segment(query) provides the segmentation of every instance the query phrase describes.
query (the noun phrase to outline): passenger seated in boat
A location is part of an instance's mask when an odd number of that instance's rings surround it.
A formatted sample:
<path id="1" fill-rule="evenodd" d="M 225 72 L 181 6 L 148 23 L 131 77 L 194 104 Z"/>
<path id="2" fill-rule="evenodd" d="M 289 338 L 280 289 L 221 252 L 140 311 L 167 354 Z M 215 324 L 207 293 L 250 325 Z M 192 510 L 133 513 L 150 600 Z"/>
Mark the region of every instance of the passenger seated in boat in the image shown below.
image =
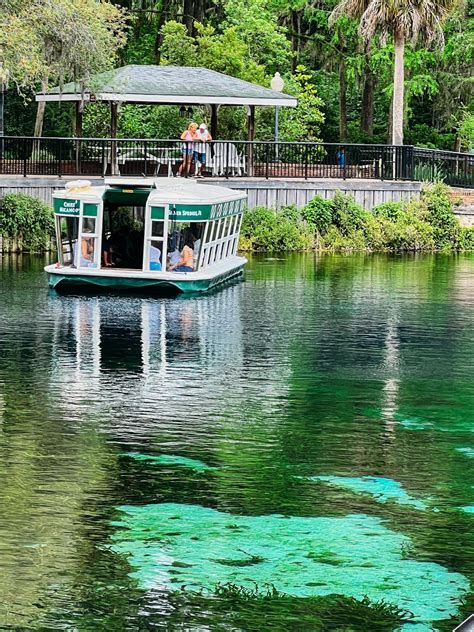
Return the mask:
<path id="1" fill-rule="evenodd" d="M 161 262 L 161 250 L 153 245 L 150 245 L 149 258 L 150 263 L 149 264 L 150 271 L 159 271 L 162 269 Z"/>
<path id="2" fill-rule="evenodd" d="M 81 255 L 80 266 L 83 267 L 96 267 L 96 266 L 93 260 L 94 254 L 94 243 L 92 237 L 83 237 L 81 244 Z"/>
<path id="3" fill-rule="evenodd" d="M 181 272 L 190 272 L 194 271 L 194 254 L 193 250 L 194 238 L 189 232 L 185 237 L 183 249 L 182 249 L 179 261 L 175 264 L 172 264 L 169 269 L 172 271 Z"/>

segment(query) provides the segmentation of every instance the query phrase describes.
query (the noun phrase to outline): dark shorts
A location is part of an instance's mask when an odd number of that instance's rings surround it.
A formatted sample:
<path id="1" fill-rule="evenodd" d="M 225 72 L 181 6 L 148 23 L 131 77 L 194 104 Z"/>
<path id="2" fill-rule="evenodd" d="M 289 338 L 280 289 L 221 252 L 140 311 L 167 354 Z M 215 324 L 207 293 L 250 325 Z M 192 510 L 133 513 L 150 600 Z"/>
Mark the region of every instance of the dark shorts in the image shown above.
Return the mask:
<path id="1" fill-rule="evenodd" d="M 194 159 L 195 161 L 199 161 L 201 164 L 205 164 L 206 162 L 206 154 L 205 152 L 201 153 L 201 152 L 194 151 Z"/>
<path id="2" fill-rule="evenodd" d="M 181 272 L 192 272 L 194 271 L 192 267 L 183 265 L 174 269 L 174 271 Z"/>

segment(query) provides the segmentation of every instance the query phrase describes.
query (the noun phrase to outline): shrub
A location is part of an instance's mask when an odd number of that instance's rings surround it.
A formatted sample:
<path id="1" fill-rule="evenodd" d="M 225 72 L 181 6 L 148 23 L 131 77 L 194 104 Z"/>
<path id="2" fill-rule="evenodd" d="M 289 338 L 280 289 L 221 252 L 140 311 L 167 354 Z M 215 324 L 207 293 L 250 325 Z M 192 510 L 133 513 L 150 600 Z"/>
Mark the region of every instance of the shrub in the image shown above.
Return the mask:
<path id="1" fill-rule="evenodd" d="M 370 214 L 355 202 L 352 196 L 344 194 L 339 191 L 337 191 L 334 197 L 331 201 L 332 221 L 335 226 L 340 230 L 342 234 L 348 235 L 355 230 L 362 229 L 365 221 Z"/>
<path id="2" fill-rule="evenodd" d="M 441 184 L 435 184 L 424 188 L 420 199 L 420 203 L 426 210 L 426 221 L 433 227 L 435 246 L 440 249 L 458 250 L 461 246 L 461 226 L 453 211 L 448 186 Z"/>
<path id="3" fill-rule="evenodd" d="M 383 217 L 388 219 L 395 220 L 403 210 L 404 206 L 402 202 L 385 202 L 378 205 L 372 209 L 372 214 L 377 217 Z"/>
<path id="4" fill-rule="evenodd" d="M 419 199 L 413 198 L 408 201 L 383 203 L 374 208 L 372 212 L 367 212 L 350 196 L 337 192 L 333 200 L 326 200 L 317 195 L 300 211 L 305 225 L 300 222 L 298 210 L 294 207 L 287 207 L 278 213 L 269 209 L 259 208 L 247 213 L 244 218 L 241 242 L 241 249 L 256 250 L 304 250 L 314 246 L 321 250 L 342 251 L 362 250 L 403 252 L 408 251 L 438 250 L 453 251 L 474 249 L 474 229 L 462 228 L 453 211 L 448 186 L 437 184 L 424 189 Z"/>
<path id="5" fill-rule="evenodd" d="M 37 199 L 23 194 L 7 194 L 0 202 L 0 235 L 9 240 L 16 240 L 18 249 L 31 252 L 44 252 L 48 250 L 51 239 L 54 235 L 54 216 L 51 207 Z"/>
<path id="6" fill-rule="evenodd" d="M 318 195 L 317 195 L 310 200 L 310 201 L 302 210 L 302 217 L 309 225 L 309 227 L 313 229 L 313 232 L 317 232 L 321 235 L 324 235 L 327 231 L 332 222 L 332 205 L 331 200 L 325 199 Z"/>
<path id="7" fill-rule="evenodd" d="M 461 233 L 461 248 L 464 250 L 474 250 L 474 226 L 466 227 L 462 228 Z"/>
<path id="8" fill-rule="evenodd" d="M 298 210 L 293 205 L 276 211 L 268 208 L 258 207 L 245 213 L 242 226 L 240 246 L 240 250 L 269 251 L 303 251 L 311 248 L 313 240 L 312 234 L 303 224 L 300 219 Z"/>

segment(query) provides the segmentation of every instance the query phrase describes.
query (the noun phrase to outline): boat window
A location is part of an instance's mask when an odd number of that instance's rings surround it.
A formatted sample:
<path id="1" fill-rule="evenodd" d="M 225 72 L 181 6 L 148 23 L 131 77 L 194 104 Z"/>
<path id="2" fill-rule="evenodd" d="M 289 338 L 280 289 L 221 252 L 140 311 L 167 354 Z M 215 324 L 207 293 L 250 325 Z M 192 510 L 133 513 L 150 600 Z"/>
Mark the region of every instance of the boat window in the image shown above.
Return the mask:
<path id="1" fill-rule="evenodd" d="M 170 258 L 176 258 L 176 253 L 182 251 L 186 239 L 191 235 L 191 240 L 193 243 L 193 253 L 194 269 L 197 270 L 199 266 L 199 258 L 203 248 L 203 240 L 207 223 L 205 222 L 170 222 L 168 232 L 169 236 L 168 241 L 168 265 L 176 262 Z"/>
<path id="2" fill-rule="evenodd" d="M 164 231 L 164 222 L 162 221 L 153 221 L 152 224 L 152 232 L 151 230 L 152 237 L 163 237 Z"/>
<path id="3" fill-rule="evenodd" d="M 95 237 L 83 235 L 81 242 L 80 263 L 80 267 L 98 267 L 95 261 L 96 249 L 96 243 L 97 241 Z"/>
<path id="4" fill-rule="evenodd" d="M 77 246 L 79 221 L 79 217 L 65 217 L 58 216 L 57 221 L 58 243 L 60 244 L 59 253 L 59 257 L 61 265 L 65 266 L 73 264 L 74 256 Z"/>
<path id="5" fill-rule="evenodd" d="M 163 241 L 151 240 L 149 243 L 149 251 L 148 255 L 149 265 L 149 271 L 161 271 L 162 269 Z"/>
<path id="6" fill-rule="evenodd" d="M 96 220 L 97 219 L 88 217 L 84 217 L 83 220 L 83 233 L 95 233 Z"/>

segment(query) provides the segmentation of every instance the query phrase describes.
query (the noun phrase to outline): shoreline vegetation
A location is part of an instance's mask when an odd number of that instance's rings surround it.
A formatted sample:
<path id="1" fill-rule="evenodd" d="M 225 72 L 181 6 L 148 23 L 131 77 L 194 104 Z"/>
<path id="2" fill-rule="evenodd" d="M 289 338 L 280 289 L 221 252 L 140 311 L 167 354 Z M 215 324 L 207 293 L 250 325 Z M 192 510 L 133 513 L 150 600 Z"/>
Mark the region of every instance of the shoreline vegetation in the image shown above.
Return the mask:
<path id="1" fill-rule="evenodd" d="M 239 249 L 244 252 L 303 252 L 312 250 L 322 252 L 454 252 L 474 250 L 474 227 L 463 227 L 454 213 L 448 187 L 442 184 L 435 184 L 424 188 L 419 199 L 413 197 L 408 201 L 382 203 L 368 212 L 355 202 L 352 196 L 337 192 L 332 200 L 316 196 L 300 210 L 293 206 L 283 207 L 277 210 L 257 207 L 245 213 L 242 228 Z"/>
<path id="2" fill-rule="evenodd" d="M 400 202 L 385 202 L 368 211 L 357 204 L 351 196 L 338 192 L 331 200 L 316 196 L 304 207 L 288 206 L 277 209 L 259 207 L 246 211 L 243 222 L 239 247 L 242 252 L 408 252 L 449 252 L 474 251 L 474 227 L 463 227 L 454 213 L 448 187 L 442 183 L 424 187 L 420 197 Z M 51 207 L 37 199 L 21 194 L 7 194 L 0 202 L 0 253 L 44 253 L 52 250 L 54 241 L 54 219 Z"/>

